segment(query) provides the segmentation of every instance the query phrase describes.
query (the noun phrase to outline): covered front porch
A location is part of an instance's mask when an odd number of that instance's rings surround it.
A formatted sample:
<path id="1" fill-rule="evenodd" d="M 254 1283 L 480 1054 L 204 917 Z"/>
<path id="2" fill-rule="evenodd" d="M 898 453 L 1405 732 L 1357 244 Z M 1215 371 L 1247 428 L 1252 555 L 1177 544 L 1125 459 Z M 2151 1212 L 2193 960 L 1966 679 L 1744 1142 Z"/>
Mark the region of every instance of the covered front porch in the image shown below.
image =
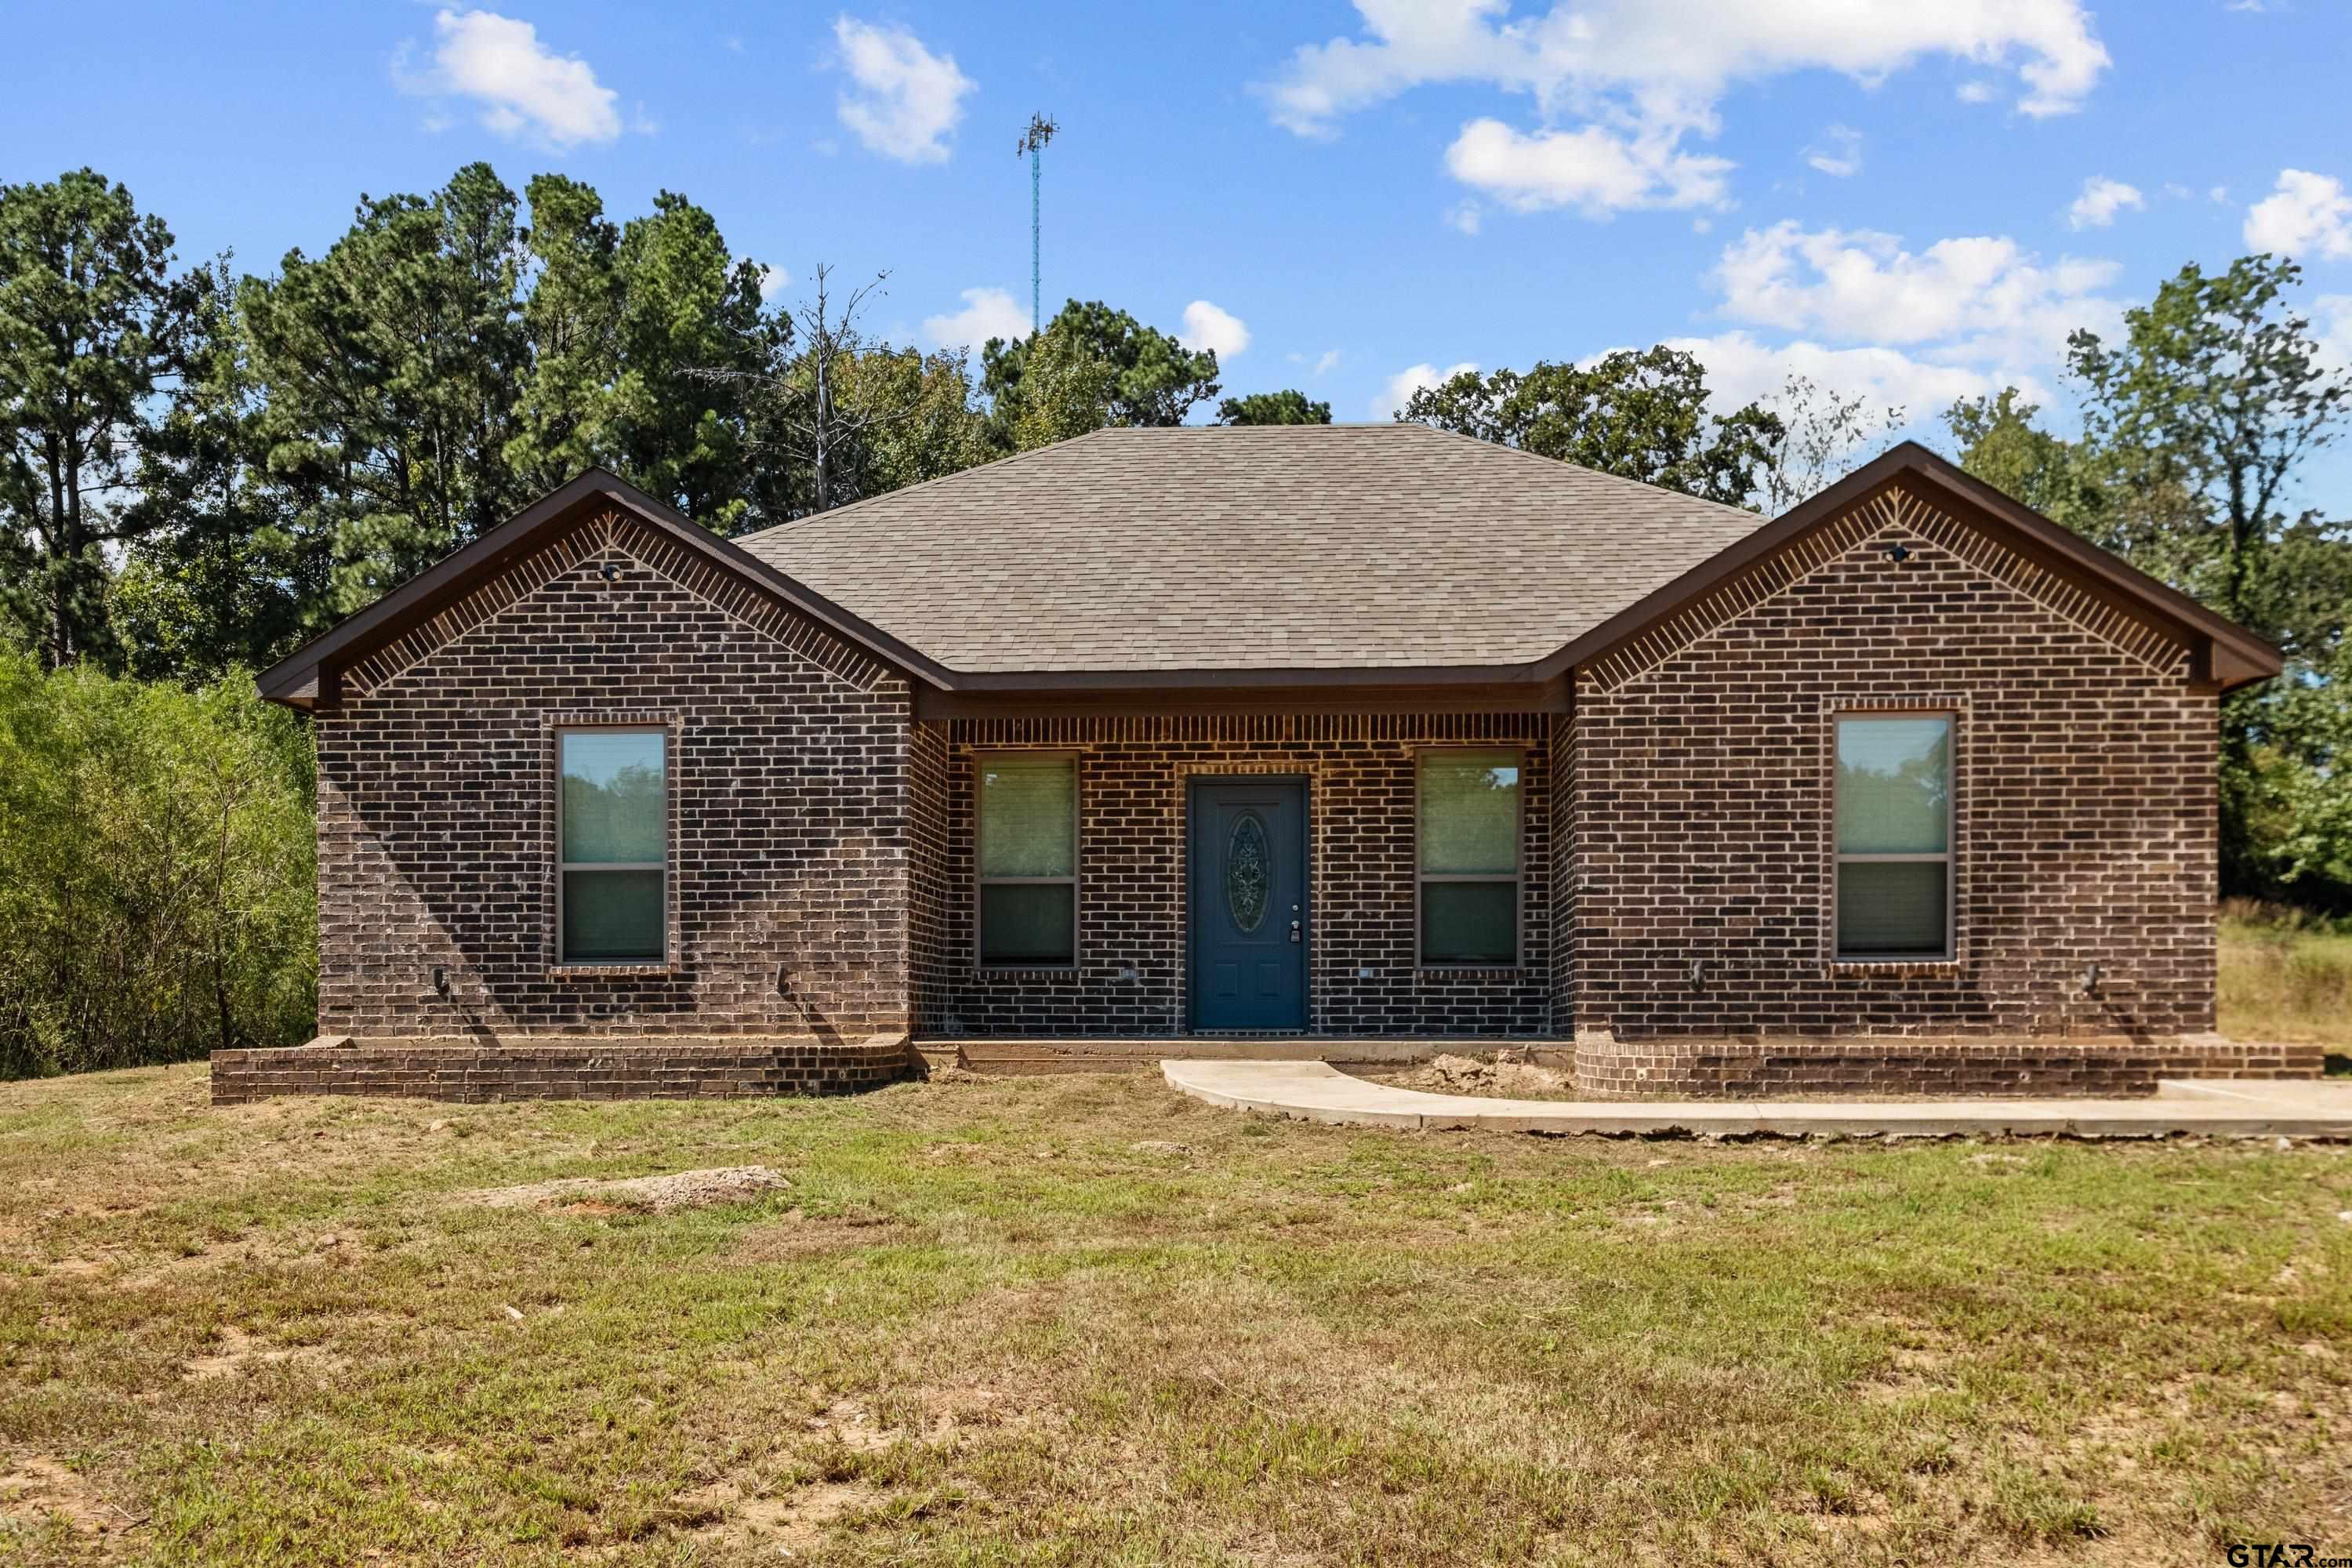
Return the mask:
<path id="1" fill-rule="evenodd" d="M 1565 715 L 1548 711 L 1330 711 L 961 715 L 918 720 L 910 746 L 910 984 L 917 1037 L 970 1042 L 999 1060 L 1023 1043 L 1041 1058 L 1067 1059 L 1083 1041 L 1107 1061 L 1132 1040 L 1219 1050 L 1218 1036 L 1244 1035 L 1254 1051 L 1290 1039 L 1325 1054 L 1402 1040 L 1548 1041 L 1555 1045 L 1557 745 L 1564 742 Z"/>

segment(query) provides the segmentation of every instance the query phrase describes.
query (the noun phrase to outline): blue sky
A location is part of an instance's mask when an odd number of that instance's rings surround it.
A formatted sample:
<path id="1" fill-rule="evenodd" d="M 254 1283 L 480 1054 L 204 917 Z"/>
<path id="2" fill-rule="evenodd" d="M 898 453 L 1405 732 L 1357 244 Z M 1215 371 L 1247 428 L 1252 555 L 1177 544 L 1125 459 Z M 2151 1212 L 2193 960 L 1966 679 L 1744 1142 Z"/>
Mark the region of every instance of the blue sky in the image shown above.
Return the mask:
<path id="1" fill-rule="evenodd" d="M 34 180 L 89 163 L 171 222 L 189 259 L 231 247 L 248 270 L 333 240 L 360 194 L 430 189 L 465 161 L 488 158 L 516 188 L 545 168 L 587 179 L 623 216 L 670 187 L 711 208 L 733 246 L 803 281 L 813 263 L 893 274 L 870 324 L 928 345 L 1019 325 L 1028 297 L 1028 174 L 1013 148 L 1033 109 L 1062 121 L 1045 166 L 1045 296 L 1102 298 L 1223 350 L 1229 392 L 1299 385 L 1349 420 L 1382 416 L 1416 375 L 1676 340 L 1700 351 L 1719 387 L 1740 397 L 1769 391 L 1793 368 L 1927 417 L 1955 395 L 2014 381 L 2063 401 L 2057 358 L 2068 326 L 2107 324 L 2182 264 L 2285 247 L 2309 268 L 2305 302 L 2337 353 L 2352 354 L 2352 153 L 2341 85 L 2352 62 L 2352 10 L 2336 0 L 2158 0 L 2093 10 L 2072 0 L 1591 0 L 1052 5 L 667 4 L 662 8 L 502 0 L 483 10 L 407 4 L 74 5 L 19 13 L 0 77 L 0 178 Z"/>

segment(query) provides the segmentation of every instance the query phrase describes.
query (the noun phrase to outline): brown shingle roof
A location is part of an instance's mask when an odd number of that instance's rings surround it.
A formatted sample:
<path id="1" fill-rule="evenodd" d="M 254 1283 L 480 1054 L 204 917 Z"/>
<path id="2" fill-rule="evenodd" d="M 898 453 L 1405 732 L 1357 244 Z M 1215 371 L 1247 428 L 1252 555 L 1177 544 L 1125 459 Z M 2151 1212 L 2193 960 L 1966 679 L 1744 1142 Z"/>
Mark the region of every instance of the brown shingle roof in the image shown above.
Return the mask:
<path id="1" fill-rule="evenodd" d="M 994 672 L 1494 666 L 1536 661 L 1762 525 L 1748 512 L 1412 424 L 1108 430 L 749 535 L 738 542 L 752 554 L 955 671 Z"/>

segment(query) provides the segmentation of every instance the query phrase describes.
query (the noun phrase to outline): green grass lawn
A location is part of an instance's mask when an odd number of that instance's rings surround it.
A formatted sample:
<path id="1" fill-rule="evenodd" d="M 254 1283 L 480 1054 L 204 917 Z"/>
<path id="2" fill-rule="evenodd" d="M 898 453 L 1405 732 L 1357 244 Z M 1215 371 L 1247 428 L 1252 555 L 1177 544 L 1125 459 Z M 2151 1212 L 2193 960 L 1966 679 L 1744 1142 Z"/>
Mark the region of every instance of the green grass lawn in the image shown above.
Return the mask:
<path id="1" fill-rule="evenodd" d="M 2221 1032 L 2240 1039 L 2322 1043 L 2337 1056 L 2352 1055 L 2352 931 L 2294 911 L 2241 900 L 2226 905 L 2219 927 L 2218 1022 Z"/>
<path id="2" fill-rule="evenodd" d="M 1208 1110 L 1143 1077 L 937 1081 L 836 1101 L 467 1106 L 316 1100 L 212 1110 L 201 1068 L 0 1086 L 0 1561 L 387 1563 L 1451 1563 L 1492 1562 L 2216 1563 L 2231 1540 L 2352 1541 L 2352 1153 L 2268 1144 L 1725 1145 L 1329 1130 Z M 464 1194 L 512 1183 L 757 1163 L 782 1170 L 794 1186 L 754 1201 L 658 1216 L 601 1205 L 487 1208 Z"/>

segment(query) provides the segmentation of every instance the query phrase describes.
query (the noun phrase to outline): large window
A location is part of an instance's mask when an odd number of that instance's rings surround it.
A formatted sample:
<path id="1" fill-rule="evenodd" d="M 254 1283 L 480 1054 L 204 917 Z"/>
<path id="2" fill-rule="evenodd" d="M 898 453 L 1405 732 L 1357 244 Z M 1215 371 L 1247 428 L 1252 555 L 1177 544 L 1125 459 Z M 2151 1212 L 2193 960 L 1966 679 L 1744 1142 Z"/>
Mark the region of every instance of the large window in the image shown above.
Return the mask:
<path id="1" fill-rule="evenodd" d="M 979 959 L 982 964 L 1024 967 L 1057 967 L 1074 965 L 1076 881 L 1077 786 L 1076 759 L 1065 756 L 1006 756 L 980 759 L 978 777 Z"/>
<path id="2" fill-rule="evenodd" d="M 571 729 L 559 731 L 559 915 L 561 963 L 575 964 L 659 963 L 665 960 L 668 825 L 666 734 L 660 730 Z"/>
<path id="3" fill-rule="evenodd" d="M 1835 837 L 1835 925 L 1837 957 L 1854 960 L 1947 959 L 1952 955 L 1953 851 L 1953 719 L 1948 715 L 1843 715 L 1836 721 Z"/>
<path id="4" fill-rule="evenodd" d="M 1517 963 L 1521 829 L 1521 755 L 1517 752 L 1445 750 L 1423 752 L 1419 769 L 1418 847 L 1421 962 L 1425 965 L 1509 966 Z"/>

